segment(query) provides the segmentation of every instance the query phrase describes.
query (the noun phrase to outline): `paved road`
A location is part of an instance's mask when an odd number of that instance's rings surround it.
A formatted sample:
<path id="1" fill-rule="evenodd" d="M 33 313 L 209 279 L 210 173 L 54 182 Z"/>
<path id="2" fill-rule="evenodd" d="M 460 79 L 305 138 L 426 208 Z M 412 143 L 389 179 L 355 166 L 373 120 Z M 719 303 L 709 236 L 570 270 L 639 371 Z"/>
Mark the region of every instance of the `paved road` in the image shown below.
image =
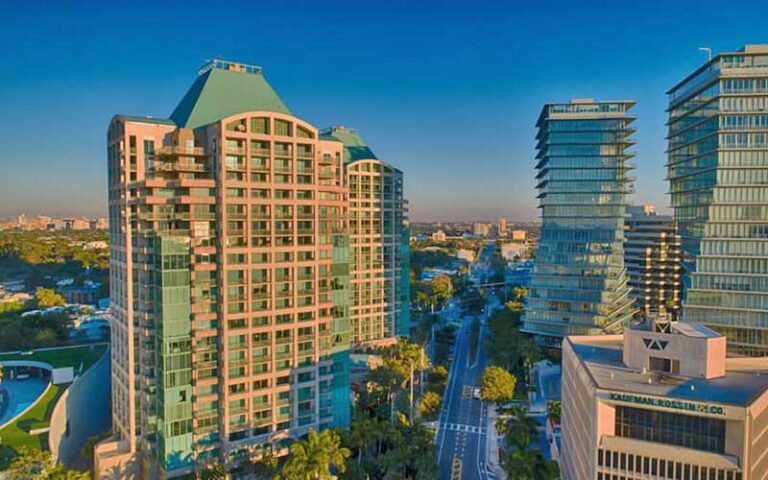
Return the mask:
<path id="1" fill-rule="evenodd" d="M 480 346 L 478 355 L 474 358 L 469 358 L 469 342 L 471 318 L 465 317 L 457 333 L 452 364 L 442 412 L 440 416 L 437 437 L 439 480 L 455 480 L 494 479 L 493 474 L 487 471 L 486 448 L 486 435 L 487 413 L 485 405 L 473 396 L 473 389 L 485 365 L 485 357 L 482 347 L 482 337 L 479 342 Z"/>

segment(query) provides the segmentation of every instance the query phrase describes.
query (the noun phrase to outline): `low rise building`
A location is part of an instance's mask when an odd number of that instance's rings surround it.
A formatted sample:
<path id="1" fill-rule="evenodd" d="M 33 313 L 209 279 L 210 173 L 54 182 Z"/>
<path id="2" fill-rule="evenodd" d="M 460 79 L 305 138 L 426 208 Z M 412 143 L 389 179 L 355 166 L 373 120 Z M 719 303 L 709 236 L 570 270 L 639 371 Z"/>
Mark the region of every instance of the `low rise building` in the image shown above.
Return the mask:
<path id="1" fill-rule="evenodd" d="M 699 324 L 670 322 L 665 316 L 655 316 L 629 329 L 622 335 L 567 337 L 563 343 L 562 414 L 563 440 L 561 460 L 561 473 L 564 480 L 654 479 L 725 480 L 756 480 L 768 477 L 768 358 L 726 358 L 726 338 Z"/>
<path id="2" fill-rule="evenodd" d="M 438 230 L 431 235 L 431 239 L 436 242 L 445 242 L 446 240 L 446 235 L 444 231 L 442 230 Z"/>
<path id="3" fill-rule="evenodd" d="M 525 241 L 527 237 L 527 232 L 524 230 L 513 230 L 512 233 L 512 240 L 517 241 Z"/>

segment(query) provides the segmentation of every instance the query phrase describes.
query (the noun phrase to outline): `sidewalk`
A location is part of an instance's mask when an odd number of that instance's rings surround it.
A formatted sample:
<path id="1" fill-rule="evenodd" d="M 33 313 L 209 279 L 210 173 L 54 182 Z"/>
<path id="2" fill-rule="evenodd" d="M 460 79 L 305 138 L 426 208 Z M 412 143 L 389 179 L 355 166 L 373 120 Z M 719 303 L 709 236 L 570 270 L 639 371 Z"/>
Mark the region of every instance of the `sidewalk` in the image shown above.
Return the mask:
<path id="1" fill-rule="evenodd" d="M 503 480 L 507 478 L 506 474 L 499 463 L 499 445 L 497 432 L 495 426 L 495 422 L 498 416 L 497 415 L 496 408 L 493 404 L 489 404 L 488 409 L 486 434 L 486 459 L 489 473 L 492 473 L 495 477 Z"/>

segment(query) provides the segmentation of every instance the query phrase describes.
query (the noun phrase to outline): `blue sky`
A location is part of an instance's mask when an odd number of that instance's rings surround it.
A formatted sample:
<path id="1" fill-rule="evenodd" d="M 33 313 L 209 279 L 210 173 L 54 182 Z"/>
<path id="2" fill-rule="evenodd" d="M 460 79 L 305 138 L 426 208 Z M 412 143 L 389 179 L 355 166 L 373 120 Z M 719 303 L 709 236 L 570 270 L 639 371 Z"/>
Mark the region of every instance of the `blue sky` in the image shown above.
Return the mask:
<path id="1" fill-rule="evenodd" d="M 1 2 L 0 7 L 0 44 L 4 45 L 0 70 L 0 167 L 0 218 L 21 212 L 95 215 L 106 211 L 106 128 L 113 113 L 167 116 L 195 78 L 197 67 L 214 56 L 261 65 L 267 78 L 294 113 L 319 127 L 342 124 L 357 129 L 380 157 L 401 168 L 405 173 L 413 220 L 489 218 L 532 219 L 538 215 L 534 193 L 534 125 L 543 102 L 582 97 L 637 100 L 636 201 L 667 205 L 664 159 L 666 90 L 707 59 L 697 47 L 708 46 L 717 51 L 734 51 L 746 43 L 768 43 L 768 2 L 685 1 L 601 2 L 594 1 L 458 2 L 335 2 L 327 0 L 320 2 L 107 2 Z"/>

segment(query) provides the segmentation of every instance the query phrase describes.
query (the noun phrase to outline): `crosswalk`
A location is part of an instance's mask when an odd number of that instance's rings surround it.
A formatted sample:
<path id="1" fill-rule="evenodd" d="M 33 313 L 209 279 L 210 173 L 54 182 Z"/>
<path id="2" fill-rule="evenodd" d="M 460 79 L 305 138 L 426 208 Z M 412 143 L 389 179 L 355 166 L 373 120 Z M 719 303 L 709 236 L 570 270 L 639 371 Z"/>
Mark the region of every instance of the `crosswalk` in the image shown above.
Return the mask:
<path id="1" fill-rule="evenodd" d="M 444 429 L 450 431 L 454 431 L 472 433 L 478 433 L 482 434 L 486 433 L 486 428 L 473 425 L 452 423 L 448 422 L 440 422 L 438 426 L 439 429 Z"/>

